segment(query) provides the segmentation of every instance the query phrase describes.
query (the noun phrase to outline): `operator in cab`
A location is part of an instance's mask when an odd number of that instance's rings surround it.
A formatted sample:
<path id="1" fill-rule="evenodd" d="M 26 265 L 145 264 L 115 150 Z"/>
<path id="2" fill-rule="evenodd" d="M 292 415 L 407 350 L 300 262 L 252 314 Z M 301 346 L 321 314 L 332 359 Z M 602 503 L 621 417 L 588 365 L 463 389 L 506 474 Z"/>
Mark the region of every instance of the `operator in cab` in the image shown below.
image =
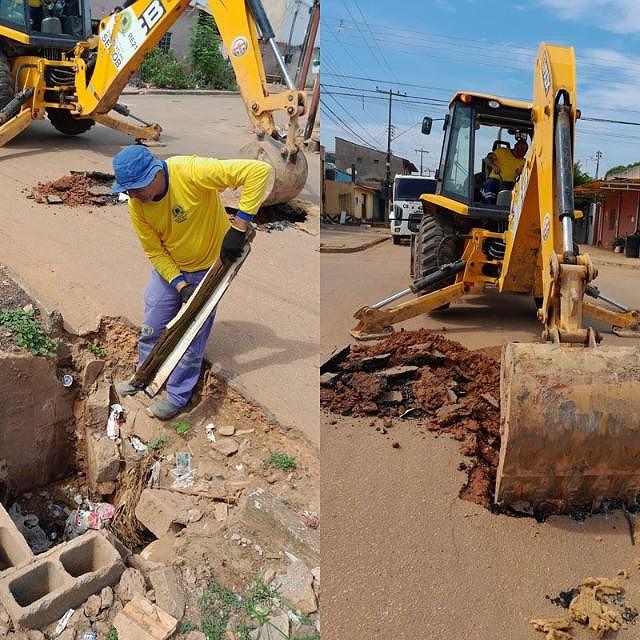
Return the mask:
<path id="1" fill-rule="evenodd" d="M 495 205 L 498 193 L 502 189 L 511 189 L 517 179 L 520 175 L 524 166 L 524 158 L 528 149 L 528 143 L 523 139 L 518 139 L 513 148 L 499 147 L 492 151 L 486 156 L 485 161 L 490 170 L 489 176 L 483 185 L 481 193 L 485 203 Z"/>

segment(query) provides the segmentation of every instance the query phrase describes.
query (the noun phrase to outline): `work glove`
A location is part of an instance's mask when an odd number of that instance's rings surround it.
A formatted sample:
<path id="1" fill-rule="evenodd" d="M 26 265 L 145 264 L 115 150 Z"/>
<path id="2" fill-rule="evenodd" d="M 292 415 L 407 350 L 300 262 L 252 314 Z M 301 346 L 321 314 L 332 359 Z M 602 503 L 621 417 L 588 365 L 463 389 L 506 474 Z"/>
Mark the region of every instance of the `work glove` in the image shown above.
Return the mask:
<path id="1" fill-rule="evenodd" d="M 223 240 L 221 248 L 220 257 L 223 262 L 229 263 L 234 261 L 240 257 L 245 243 L 245 232 L 235 228 L 236 227 L 231 227 L 227 232 Z"/>
<path id="2" fill-rule="evenodd" d="M 179 292 L 182 304 L 186 303 L 194 292 L 196 288 L 192 285 L 188 284 L 182 288 L 181 288 Z"/>

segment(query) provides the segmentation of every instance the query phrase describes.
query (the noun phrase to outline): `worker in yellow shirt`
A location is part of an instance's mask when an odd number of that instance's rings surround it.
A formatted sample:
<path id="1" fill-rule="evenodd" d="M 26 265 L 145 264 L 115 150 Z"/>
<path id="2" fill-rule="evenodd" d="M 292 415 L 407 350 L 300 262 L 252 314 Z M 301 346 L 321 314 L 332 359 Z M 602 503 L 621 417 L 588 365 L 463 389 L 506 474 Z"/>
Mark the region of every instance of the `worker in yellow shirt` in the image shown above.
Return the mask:
<path id="1" fill-rule="evenodd" d="M 216 260 L 231 262 L 240 257 L 245 241 L 245 232 L 264 199 L 271 168 L 269 164 L 255 160 L 222 160 L 192 156 L 175 156 L 161 162 L 143 145 L 131 145 L 114 156 L 113 164 L 116 181 L 112 191 L 128 193 L 130 219 L 153 269 L 144 297 L 145 312 L 138 346 L 139 364 L 144 361 L 167 324 L 179 311 Z M 214 320 L 215 312 L 201 330 L 167 381 L 167 397 L 159 399 L 149 407 L 150 413 L 161 420 L 171 419 L 186 408 L 199 377 L 206 344 Z M 230 221 L 218 192 L 241 187 L 242 192 L 236 215 Z M 119 395 L 134 395 L 138 390 L 126 381 L 115 386 Z"/>
<path id="2" fill-rule="evenodd" d="M 524 158 L 528 149 L 527 142 L 523 139 L 518 139 L 512 149 L 501 147 L 497 148 L 486 156 L 485 161 L 490 170 L 489 176 L 482 187 L 481 194 L 485 202 L 495 206 L 499 190 L 504 189 L 511 189 L 522 171 L 524 164 Z"/>

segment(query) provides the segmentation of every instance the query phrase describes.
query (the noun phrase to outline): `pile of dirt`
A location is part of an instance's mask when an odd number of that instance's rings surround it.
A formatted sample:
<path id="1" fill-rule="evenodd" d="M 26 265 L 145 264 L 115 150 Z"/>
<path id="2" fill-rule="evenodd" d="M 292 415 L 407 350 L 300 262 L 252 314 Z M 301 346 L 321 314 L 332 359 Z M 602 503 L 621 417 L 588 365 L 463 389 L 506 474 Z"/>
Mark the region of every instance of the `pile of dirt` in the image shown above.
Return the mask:
<path id="1" fill-rule="evenodd" d="M 461 468 L 467 471 L 467 483 L 460 492 L 461 497 L 485 507 L 491 506 L 500 446 L 499 415 L 499 387 L 500 365 L 495 349 L 471 351 L 439 334 L 423 329 L 417 331 L 400 332 L 385 340 L 369 345 L 353 345 L 340 361 L 329 365 L 322 378 L 321 405 L 337 414 L 357 416 L 377 416 L 388 421 L 393 417 L 420 418 L 430 432 L 446 434 L 461 442 L 461 452 L 473 460 L 468 464 L 462 463 Z"/>
<path id="2" fill-rule="evenodd" d="M 67 206 L 92 205 L 103 206 L 109 204 L 117 204 L 119 195 L 111 193 L 111 186 L 115 177 L 111 174 L 94 171 L 84 172 L 72 171 L 68 174 L 50 182 L 39 182 L 27 196 L 42 204 L 63 204 Z"/>

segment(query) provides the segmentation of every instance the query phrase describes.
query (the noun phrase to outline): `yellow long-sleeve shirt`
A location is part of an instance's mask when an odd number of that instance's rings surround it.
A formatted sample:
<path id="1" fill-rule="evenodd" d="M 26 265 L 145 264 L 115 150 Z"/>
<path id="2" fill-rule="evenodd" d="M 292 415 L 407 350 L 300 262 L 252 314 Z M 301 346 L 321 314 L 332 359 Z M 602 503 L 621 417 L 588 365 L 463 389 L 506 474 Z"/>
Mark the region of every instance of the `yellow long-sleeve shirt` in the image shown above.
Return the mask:
<path id="1" fill-rule="evenodd" d="M 222 241 L 230 226 L 229 220 L 221 200 L 219 193 L 227 188 L 243 188 L 238 208 L 246 213 L 255 214 L 264 199 L 271 168 L 269 164 L 255 160 L 222 160 L 192 156 L 177 156 L 167 159 L 168 179 L 168 189 L 162 200 L 144 203 L 132 197 L 129 201 L 130 218 L 144 250 L 151 263 L 164 279 L 171 283 L 183 273 L 208 269 L 219 257 Z"/>

